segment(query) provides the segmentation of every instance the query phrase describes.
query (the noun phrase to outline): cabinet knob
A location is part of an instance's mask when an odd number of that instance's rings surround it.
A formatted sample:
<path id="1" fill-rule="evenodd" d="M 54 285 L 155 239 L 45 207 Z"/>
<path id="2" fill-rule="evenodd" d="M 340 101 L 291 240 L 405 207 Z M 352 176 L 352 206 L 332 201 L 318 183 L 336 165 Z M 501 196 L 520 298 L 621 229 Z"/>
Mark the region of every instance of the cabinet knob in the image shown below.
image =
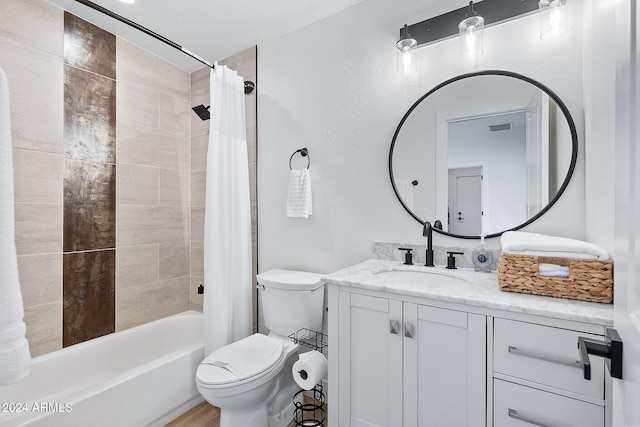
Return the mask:
<path id="1" fill-rule="evenodd" d="M 399 321 L 395 320 L 390 320 L 389 325 L 390 323 L 390 333 L 393 334 L 398 334 L 400 325 Z"/>
<path id="2" fill-rule="evenodd" d="M 404 326 L 404 336 L 408 338 L 413 338 L 414 336 L 414 326 L 413 324 L 405 323 Z"/>

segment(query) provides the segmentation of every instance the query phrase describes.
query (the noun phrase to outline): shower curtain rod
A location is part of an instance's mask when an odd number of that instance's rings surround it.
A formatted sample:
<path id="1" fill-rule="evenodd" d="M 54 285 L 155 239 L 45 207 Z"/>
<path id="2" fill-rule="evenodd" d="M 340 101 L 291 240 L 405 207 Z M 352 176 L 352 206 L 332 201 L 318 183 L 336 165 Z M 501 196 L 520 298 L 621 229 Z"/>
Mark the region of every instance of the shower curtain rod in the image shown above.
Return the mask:
<path id="1" fill-rule="evenodd" d="M 214 68 L 214 64 L 204 59 L 196 54 L 172 41 L 122 16 L 115 13 L 110 10 L 88 0 L 74 0 L 77 2 L 95 10 L 130 26 L 172 47 L 186 54 L 209 67 L 213 69 Z"/>

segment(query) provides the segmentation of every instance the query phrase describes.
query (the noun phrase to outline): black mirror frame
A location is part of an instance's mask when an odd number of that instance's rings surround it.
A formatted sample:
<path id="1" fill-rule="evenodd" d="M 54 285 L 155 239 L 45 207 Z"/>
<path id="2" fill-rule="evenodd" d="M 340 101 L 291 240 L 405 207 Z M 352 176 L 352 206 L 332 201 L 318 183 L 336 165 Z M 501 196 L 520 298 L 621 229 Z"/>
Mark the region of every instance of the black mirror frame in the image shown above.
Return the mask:
<path id="1" fill-rule="evenodd" d="M 504 76 L 518 79 L 529 83 L 544 91 L 559 107 L 567 121 L 570 131 L 572 142 L 572 153 L 570 165 L 563 183 L 554 197 L 550 202 L 535 215 L 523 223 L 507 230 L 487 235 L 486 238 L 498 237 L 507 231 L 511 231 L 520 229 L 534 222 L 547 212 L 559 199 L 564 192 L 570 181 L 576 165 L 578 150 L 578 138 L 575 123 L 567 107 L 557 94 L 548 87 L 537 81 L 523 75 L 513 72 L 501 70 L 486 70 L 459 75 L 439 84 L 417 100 L 404 115 L 395 132 L 390 147 L 388 164 L 391 183 L 395 194 L 401 204 L 408 213 L 421 224 L 425 224 L 403 201 L 397 189 L 393 175 L 393 151 L 400 131 L 404 123 L 415 108 L 425 99 L 430 95 L 441 88 L 457 81 L 476 76 L 493 75 Z M 446 231 L 434 228 L 433 230 L 441 234 L 452 237 L 467 239 L 479 239 L 481 236 L 469 236 L 450 233 Z"/>

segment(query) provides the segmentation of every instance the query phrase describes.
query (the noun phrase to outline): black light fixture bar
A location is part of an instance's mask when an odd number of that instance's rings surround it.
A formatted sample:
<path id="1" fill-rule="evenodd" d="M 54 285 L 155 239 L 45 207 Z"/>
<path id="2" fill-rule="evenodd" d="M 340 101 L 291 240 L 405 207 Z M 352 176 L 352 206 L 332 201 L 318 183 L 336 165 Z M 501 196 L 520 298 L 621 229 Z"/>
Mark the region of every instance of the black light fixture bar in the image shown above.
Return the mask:
<path id="1" fill-rule="evenodd" d="M 461 8 L 427 20 L 408 26 L 408 31 L 417 42 L 418 46 L 428 44 L 458 35 L 458 25 L 465 17 L 469 10 L 468 6 Z M 485 28 L 492 25 L 536 12 L 538 9 L 538 0 L 483 0 L 478 2 L 473 2 L 473 8 L 485 19 Z M 402 36 L 403 27 L 400 30 L 400 36 Z"/>
<path id="2" fill-rule="evenodd" d="M 88 0 L 75 0 L 75 1 L 99 12 L 119 21 L 136 29 L 170 46 L 193 58 L 211 68 L 214 68 L 214 64 L 206 60 L 185 48 L 161 35 L 158 34 L 139 24 L 113 12 L 110 10 Z"/>

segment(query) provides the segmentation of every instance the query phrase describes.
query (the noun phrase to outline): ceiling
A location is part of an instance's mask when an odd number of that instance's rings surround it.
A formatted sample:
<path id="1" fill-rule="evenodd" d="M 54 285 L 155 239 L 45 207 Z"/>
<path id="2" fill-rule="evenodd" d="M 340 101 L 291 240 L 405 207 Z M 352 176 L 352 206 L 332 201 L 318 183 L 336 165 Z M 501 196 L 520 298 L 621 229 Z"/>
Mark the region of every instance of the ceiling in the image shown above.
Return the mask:
<path id="1" fill-rule="evenodd" d="M 223 59 L 245 49 L 283 36 L 356 4 L 364 0 L 159 0 L 137 0 L 132 4 L 126 4 L 118 0 L 92 0 L 93 2 L 129 19 L 167 38 L 211 62 Z M 48 1 L 133 43 L 164 58 L 189 72 L 202 68 L 203 64 L 176 50 L 116 20 L 72 0 L 48 0 Z"/>

